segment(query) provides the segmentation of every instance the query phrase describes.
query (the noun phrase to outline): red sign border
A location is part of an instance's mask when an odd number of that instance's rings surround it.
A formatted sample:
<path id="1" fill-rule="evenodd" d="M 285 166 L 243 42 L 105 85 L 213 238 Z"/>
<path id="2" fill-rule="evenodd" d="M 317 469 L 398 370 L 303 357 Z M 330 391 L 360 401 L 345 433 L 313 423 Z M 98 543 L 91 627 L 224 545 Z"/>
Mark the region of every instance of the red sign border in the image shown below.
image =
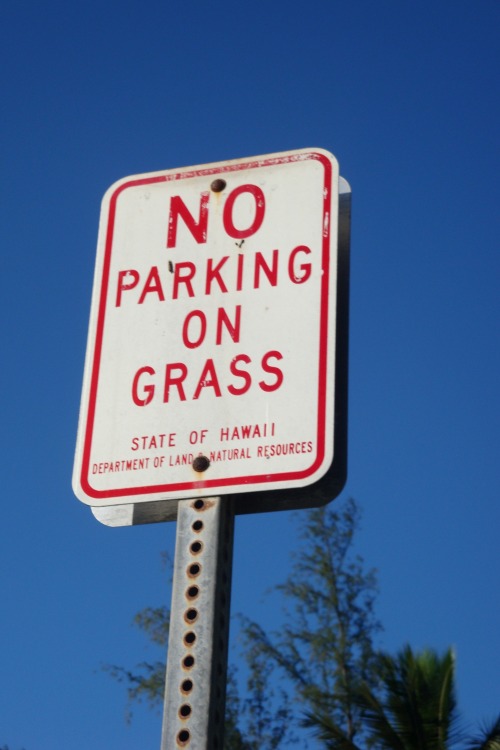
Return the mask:
<path id="1" fill-rule="evenodd" d="M 322 464 L 325 456 L 325 437 L 327 390 L 329 305 L 331 216 L 329 217 L 332 193 L 332 163 L 327 155 L 318 151 L 301 151 L 278 156 L 251 159 L 236 163 L 191 170 L 174 171 L 170 173 L 132 179 L 119 185 L 111 195 L 109 206 L 102 277 L 90 384 L 88 413 L 85 428 L 83 454 L 80 475 L 81 488 L 90 499 L 101 500 L 168 493 L 179 493 L 179 498 L 183 497 L 183 491 L 209 492 L 221 488 L 233 488 L 242 485 L 242 492 L 246 489 L 243 485 L 266 484 L 270 490 L 273 484 L 286 481 L 300 481 L 314 475 Z M 320 338 L 319 353 L 317 446 L 315 461 L 306 469 L 299 471 L 202 480 L 136 487 L 101 490 L 95 490 L 87 479 L 90 467 L 90 458 L 98 388 L 107 301 L 115 219 L 118 198 L 123 191 L 131 187 L 180 180 L 193 177 L 217 175 L 244 170 L 313 159 L 320 162 L 324 168 L 322 228 L 328 227 L 327 231 L 322 231 L 322 268 L 320 314 Z"/>

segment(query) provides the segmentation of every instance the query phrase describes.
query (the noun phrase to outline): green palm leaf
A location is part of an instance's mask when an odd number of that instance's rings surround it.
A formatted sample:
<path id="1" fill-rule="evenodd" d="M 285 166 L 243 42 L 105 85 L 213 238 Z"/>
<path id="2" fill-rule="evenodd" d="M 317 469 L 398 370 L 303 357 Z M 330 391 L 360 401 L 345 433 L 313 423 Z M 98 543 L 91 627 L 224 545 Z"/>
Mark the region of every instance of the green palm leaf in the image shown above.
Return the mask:
<path id="1" fill-rule="evenodd" d="M 500 714 L 490 727 L 487 726 L 477 735 L 469 740 L 466 746 L 468 750 L 500 750 Z"/>
<path id="2" fill-rule="evenodd" d="M 354 743 L 334 720 L 330 716 L 318 711 L 316 712 L 307 712 L 301 725 L 314 729 L 314 735 L 320 740 L 325 743 L 326 750 L 360 750 L 359 746 Z"/>

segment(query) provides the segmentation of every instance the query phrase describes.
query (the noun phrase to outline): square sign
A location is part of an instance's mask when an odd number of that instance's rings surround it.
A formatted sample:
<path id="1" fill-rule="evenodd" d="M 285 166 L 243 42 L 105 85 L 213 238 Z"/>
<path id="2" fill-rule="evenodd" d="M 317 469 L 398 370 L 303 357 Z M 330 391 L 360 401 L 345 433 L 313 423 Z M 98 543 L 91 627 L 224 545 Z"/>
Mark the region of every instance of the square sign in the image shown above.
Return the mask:
<path id="1" fill-rule="evenodd" d="M 334 458 L 334 435 L 339 173 L 335 157 L 320 148 L 303 150 L 134 176 L 120 180 L 109 189 L 103 198 L 74 475 L 74 490 L 79 499 L 94 507 L 304 487 L 317 482 L 328 470 Z"/>

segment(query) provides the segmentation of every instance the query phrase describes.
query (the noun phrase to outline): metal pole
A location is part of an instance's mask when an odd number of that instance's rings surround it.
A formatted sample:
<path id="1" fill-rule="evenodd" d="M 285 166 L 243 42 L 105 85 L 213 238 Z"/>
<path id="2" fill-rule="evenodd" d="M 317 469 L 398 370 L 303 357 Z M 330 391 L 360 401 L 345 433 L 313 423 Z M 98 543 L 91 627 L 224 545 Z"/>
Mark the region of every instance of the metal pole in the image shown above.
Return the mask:
<path id="1" fill-rule="evenodd" d="M 175 556 L 166 677 L 161 750 L 222 750 L 223 745 L 231 582 L 234 518 L 233 505 L 231 499 L 218 497 L 179 501 L 178 509 Z"/>

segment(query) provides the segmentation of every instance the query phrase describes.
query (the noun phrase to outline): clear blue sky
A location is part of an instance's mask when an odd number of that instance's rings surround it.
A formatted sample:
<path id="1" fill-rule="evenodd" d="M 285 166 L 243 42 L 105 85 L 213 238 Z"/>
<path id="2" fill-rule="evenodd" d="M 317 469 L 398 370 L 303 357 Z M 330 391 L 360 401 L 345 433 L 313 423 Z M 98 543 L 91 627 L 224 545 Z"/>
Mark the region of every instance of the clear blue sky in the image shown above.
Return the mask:
<path id="1" fill-rule="evenodd" d="M 72 494 L 71 479 L 101 196 L 115 180 L 132 174 L 317 145 L 334 153 L 353 189 L 349 450 L 349 475 L 343 497 L 354 496 L 365 510 L 358 552 L 379 571 L 378 613 L 385 626 L 382 646 L 394 650 L 404 643 L 457 648 L 459 700 L 467 722 L 490 717 L 500 710 L 499 512 L 499 356 L 498 94 L 500 4 L 494 0 L 343 2 L 318 0 L 265 3 L 94 2 L 76 5 L 49 0 L 44 3 L 3 3 L 0 10 L 1 102 L 2 371 L 2 515 L 0 557 L 1 620 L 0 741 L 15 750 L 128 750 L 159 746 L 161 720 L 146 709 L 138 709 L 132 727 L 124 725 L 124 691 L 99 670 L 103 662 L 130 665 L 157 654 L 129 624 L 138 608 L 168 602 L 170 594 L 159 553 L 174 548 L 175 524 L 113 529 L 101 526 Z M 279 602 L 263 593 L 285 577 L 301 520 L 279 513 L 237 519 L 233 608 L 272 626 L 279 623 Z"/>

